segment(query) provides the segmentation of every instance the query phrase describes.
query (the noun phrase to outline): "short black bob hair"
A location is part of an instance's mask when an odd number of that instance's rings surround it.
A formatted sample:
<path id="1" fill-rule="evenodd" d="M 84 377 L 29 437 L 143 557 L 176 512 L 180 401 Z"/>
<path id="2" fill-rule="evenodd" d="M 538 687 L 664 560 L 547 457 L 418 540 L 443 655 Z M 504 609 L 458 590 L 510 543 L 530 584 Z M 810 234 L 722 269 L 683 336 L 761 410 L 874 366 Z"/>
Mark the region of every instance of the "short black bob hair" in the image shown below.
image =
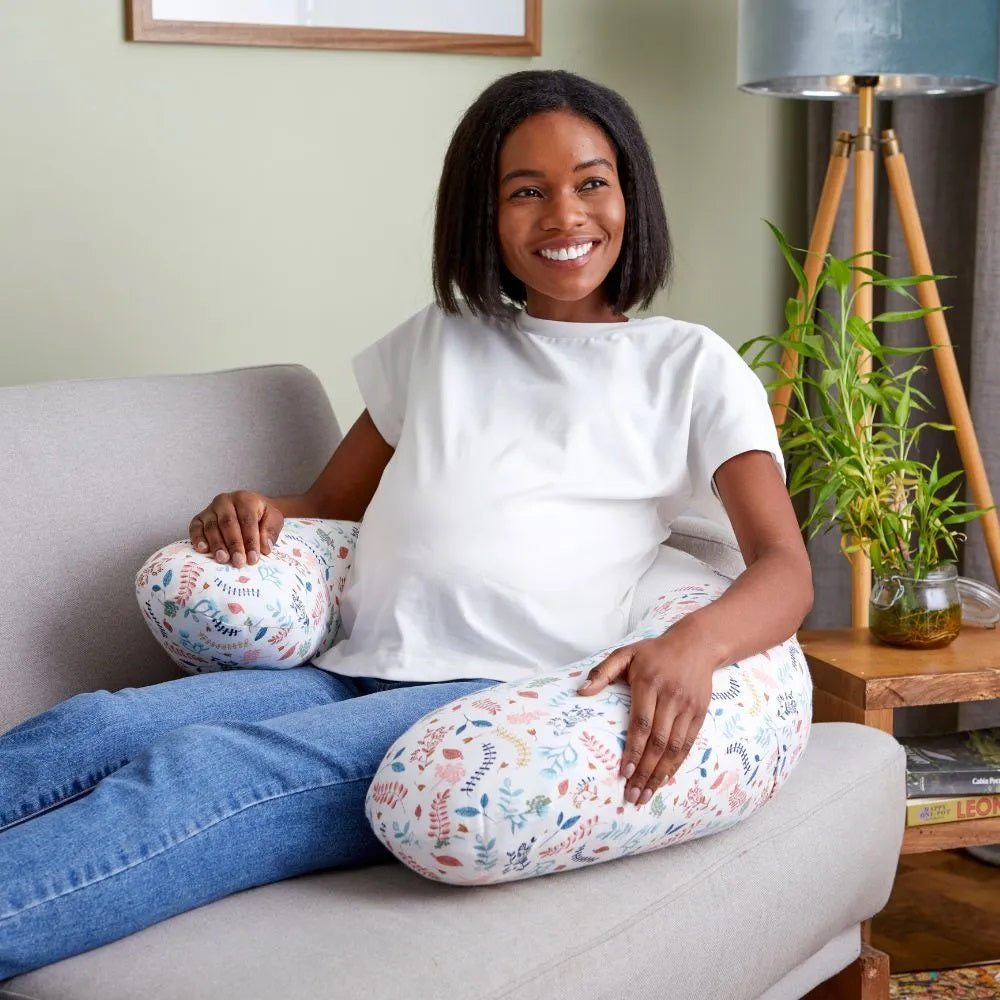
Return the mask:
<path id="1" fill-rule="evenodd" d="M 621 254 L 604 282 L 608 302 L 619 314 L 636 305 L 647 307 L 657 290 L 668 282 L 672 263 L 672 246 L 651 154 L 633 111 L 618 93 L 571 73 L 559 70 L 529 70 L 506 75 L 492 83 L 466 111 L 452 138 L 444 162 L 437 195 L 432 272 L 436 301 L 445 312 L 459 313 L 459 294 L 472 313 L 500 319 L 510 311 L 502 296 L 523 306 L 527 289 L 502 263 L 497 232 L 497 164 L 500 147 L 507 134 L 532 114 L 565 109 L 601 127 L 618 153 L 617 167 L 625 204 L 625 223 Z"/>

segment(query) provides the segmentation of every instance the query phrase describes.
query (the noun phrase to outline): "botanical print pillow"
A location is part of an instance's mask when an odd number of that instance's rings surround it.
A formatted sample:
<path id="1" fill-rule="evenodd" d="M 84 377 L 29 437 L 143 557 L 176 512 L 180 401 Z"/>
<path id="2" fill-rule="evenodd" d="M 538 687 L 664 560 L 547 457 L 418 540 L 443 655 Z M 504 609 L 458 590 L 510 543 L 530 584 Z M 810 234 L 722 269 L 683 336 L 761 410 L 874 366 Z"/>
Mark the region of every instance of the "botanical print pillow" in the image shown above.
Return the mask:
<path id="1" fill-rule="evenodd" d="M 179 667 L 190 673 L 239 668 L 279 669 L 301 665 L 332 646 L 340 629 L 339 602 L 352 561 L 359 526 L 354 522 L 307 518 L 287 519 L 270 554 L 239 569 L 196 552 L 187 540 L 171 543 L 150 556 L 136 576 L 136 595 L 146 621 L 157 640 Z"/>

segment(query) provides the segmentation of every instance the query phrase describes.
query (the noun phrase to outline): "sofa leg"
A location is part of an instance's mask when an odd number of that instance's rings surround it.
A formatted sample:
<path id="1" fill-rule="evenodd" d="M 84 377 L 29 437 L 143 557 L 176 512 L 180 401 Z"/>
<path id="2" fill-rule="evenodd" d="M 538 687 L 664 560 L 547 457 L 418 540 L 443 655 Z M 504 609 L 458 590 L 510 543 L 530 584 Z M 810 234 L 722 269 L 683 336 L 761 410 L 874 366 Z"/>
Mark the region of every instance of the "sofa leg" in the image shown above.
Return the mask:
<path id="1" fill-rule="evenodd" d="M 856 961 L 836 975 L 810 991 L 803 1000 L 889 1000 L 889 955 L 863 943 L 861 954 Z"/>

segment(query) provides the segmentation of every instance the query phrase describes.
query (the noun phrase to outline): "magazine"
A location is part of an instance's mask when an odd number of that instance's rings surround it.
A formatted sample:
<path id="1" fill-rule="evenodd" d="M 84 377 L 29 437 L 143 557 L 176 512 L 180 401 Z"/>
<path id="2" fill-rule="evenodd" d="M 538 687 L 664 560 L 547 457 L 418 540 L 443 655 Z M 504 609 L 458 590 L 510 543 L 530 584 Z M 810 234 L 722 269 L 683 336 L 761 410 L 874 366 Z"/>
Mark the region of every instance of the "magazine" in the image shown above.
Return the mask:
<path id="1" fill-rule="evenodd" d="M 976 796 L 1000 794 L 1000 726 L 937 736 L 906 737 L 899 739 L 907 755 L 907 794 L 909 798 L 924 796 Z"/>
<path id="2" fill-rule="evenodd" d="M 917 798 L 909 799 L 906 812 L 906 823 L 908 827 L 969 820 L 1000 816 L 1000 795 L 983 795 L 970 797 L 962 796 Z"/>

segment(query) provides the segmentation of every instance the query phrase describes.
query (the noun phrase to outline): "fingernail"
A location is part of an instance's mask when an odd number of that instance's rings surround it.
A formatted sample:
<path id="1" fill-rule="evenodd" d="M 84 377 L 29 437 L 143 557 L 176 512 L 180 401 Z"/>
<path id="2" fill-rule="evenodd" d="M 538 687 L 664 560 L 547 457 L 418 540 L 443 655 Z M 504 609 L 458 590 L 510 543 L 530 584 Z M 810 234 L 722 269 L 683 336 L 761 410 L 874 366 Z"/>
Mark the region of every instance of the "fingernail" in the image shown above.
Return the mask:
<path id="1" fill-rule="evenodd" d="M 635 805 L 639 798 L 639 789 L 635 787 L 627 789 L 625 797 L 627 803 Z"/>
<path id="2" fill-rule="evenodd" d="M 624 779 L 627 781 L 630 779 L 635 772 L 637 766 L 631 762 L 625 767 L 623 774 Z"/>
<path id="3" fill-rule="evenodd" d="M 251 565 L 255 565 L 258 561 L 258 554 L 254 551 L 250 551 L 247 556 L 247 562 Z"/>
<path id="4" fill-rule="evenodd" d="M 222 562 L 227 562 L 229 558 L 229 554 L 226 550 L 220 549 L 215 553 L 215 557 L 217 561 Z"/>
<path id="5" fill-rule="evenodd" d="M 594 683 L 593 679 L 587 679 L 577 690 L 581 691 L 591 687 Z"/>
<path id="6" fill-rule="evenodd" d="M 642 792 L 642 794 L 639 799 L 639 805 L 643 805 L 649 802 L 652 797 L 652 791 L 648 788 Z"/>
<path id="7" fill-rule="evenodd" d="M 204 541 L 199 541 L 196 546 L 196 550 L 200 552 L 206 552 L 208 547 Z"/>

